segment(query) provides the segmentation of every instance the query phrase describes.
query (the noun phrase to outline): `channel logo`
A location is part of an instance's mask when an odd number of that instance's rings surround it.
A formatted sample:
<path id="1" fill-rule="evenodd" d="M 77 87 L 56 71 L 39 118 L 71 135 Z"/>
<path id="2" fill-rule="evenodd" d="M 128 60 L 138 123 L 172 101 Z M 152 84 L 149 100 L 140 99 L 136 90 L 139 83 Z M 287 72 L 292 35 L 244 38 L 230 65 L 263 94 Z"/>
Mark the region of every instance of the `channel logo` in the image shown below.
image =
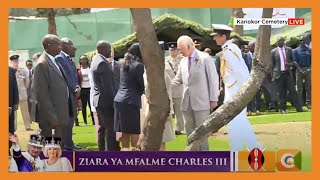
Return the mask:
<path id="1" fill-rule="evenodd" d="M 254 150 L 248 151 L 241 151 L 237 152 L 237 160 L 238 166 L 234 168 L 236 171 L 255 172 L 274 172 L 275 170 L 275 152 L 269 151 L 262 151 L 257 148 L 252 149 Z"/>
<path id="2" fill-rule="evenodd" d="M 277 153 L 277 161 L 276 165 L 278 170 L 281 171 L 299 171 L 301 168 L 301 151 L 292 149 L 282 149 L 284 150 L 279 150 Z"/>

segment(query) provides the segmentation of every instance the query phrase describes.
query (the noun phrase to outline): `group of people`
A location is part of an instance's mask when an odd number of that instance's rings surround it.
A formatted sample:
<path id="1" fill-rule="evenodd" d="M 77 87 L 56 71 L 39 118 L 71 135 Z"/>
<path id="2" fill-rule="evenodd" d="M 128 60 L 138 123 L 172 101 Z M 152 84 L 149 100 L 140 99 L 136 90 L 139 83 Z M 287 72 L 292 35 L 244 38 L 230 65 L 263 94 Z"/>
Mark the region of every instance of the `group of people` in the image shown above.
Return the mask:
<path id="1" fill-rule="evenodd" d="M 12 172 L 69 172 L 73 171 L 70 161 L 65 157 L 61 157 L 62 153 L 61 146 L 60 147 L 61 138 L 54 136 L 54 129 L 51 137 L 44 137 L 39 134 L 34 134 L 30 135 L 30 139 L 28 143 L 28 150 L 23 152 L 21 150 L 19 143 L 19 139 L 17 135 L 9 133 L 9 139 L 13 144 L 13 156 L 9 158 L 9 171 Z M 47 159 L 40 159 L 40 153 L 43 152 L 43 156 Z"/>
<path id="2" fill-rule="evenodd" d="M 271 65 L 270 70 L 261 87 L 254 98 L 247 106 L 247 114 L 251 116 L 254 111 L 258 115 L 260 114 L 261 102 L 261 95 L 264 95 L 265 110 L 268 111 L 272 109 L 283 114 L 287 113 L 286 108 L 287 102 L 291 102 L 292 106 L 294 106 L 297 112 L 302 112 L 306 111 L 302 108 L 304 105 L 309 109 L 311 109 L 311 35 L 308 31 L 300 38 L 300 42 L 294 50 L 290 47 L 284 37 L 278 37 L 276 47 L 271 50 Z M 242 56 L 245 61 L 249 71 L 252 71 L 252 63 L 255 55 L 254 51 L 255 45 L 255 41 L 250 41 L 248 45 L 241 46 L 239 39 L 234 38 L 230 40 L 242 50 Z"/>
<path id="3" fill-rule="evenodd" d="M 26 74 L 32 82 L 30 90 L 31 110 L 33 119 L 38 122 L 43 136 L 50 136 L 52 129 L 55 129 L 56 135 L 61 138 L 61 149 L 68 150 L 80 150 L 84 147 L 76 145 L 72 139 L 72 127 L 79 124 L 77 117 L 77 107 L 81 106 L 85 126 L 88 123 L 86 109 L 89 104 L 92 120 L 92 124 L 96 126 L 96 134 L 99 151 L 118 151 L 137 146 L 142 123 L 148 113 L 148 104 L 144 94 L 148 92 L 147 79 L 140 48 L 138 43 L 131 45 L 121 61 L 114 61 L 114 50 L 109 42 L 102 40 L 97 43 L 95 56 L 91 60 L 85 55 L 79 57 L 80 66 L 76 68 L 74 60 L 76 49 L 72 41 L 68 38 L 60 38 L 54 35 L 48 34 L 42 40 L 44 51 L 38 58 L 36 67 L 32 71 L 32 75 Z M 174 140 L 175 135 L 181 135 L 185 131 L 188 136 L 209 117 L 210 113 L 220 105 L 232 99 L 249 77 L 254 57 L 254 42 L 250 42 L 248 46 L 241 47 L 235 39 L 229 40 L 232 29 L 225 25 L 213 25 L 212 39 L 222 48 L 215 61 L 209 54 L 212 52 L 208 48 L 203 52 L 197 49 L 197 45 L 191 37 L 185 35 L 178 38 L 177 42 L 168 42 L 169 56 L 165 58 L 165 80 L 170 102 L 170 112 L 166 121 L 160 150 L 165 150 L 165 143 Z M 271 51 L 273 65 L 270 82 L 275 82 L 280 87 L 281 111 L 285 113 L 286 98 L 287 92 L 291 93 L 295 92 L 299 98 L 292 100 L 298 111 L 303 111 L 301 102 L 302 86 L 304 81 L 307 95 L 306 101 L 308 108 L 311 108 L 310 91 L 311 55 L 311 35 L 309 43 L 306 35 L 301 41 L 301 45 L 292 52 L 290 48 L 283 45 L 285 39 L 279 38 L 278 43 L 279 47 Z M 256 102 L 260 101 L 258 92 L 253 101 L 227 125 L 231 151 L 242 150 L 244 142 L 249 149 L 261 148 L 247 118 L 247 110 L 250 116 L 254 105 L 258 114 L 259 108 Z M 20 100 L 12 95 L 17 92 L 13 76 L 16 71 L 9 71 L 10 84 L 9 103 L 12 112 L 16 110 Z M 297 66 L 296 75 L 297 92 L 292 87 L 289 77 L 293 65 Z M 208 140 L 205 140 L 198 150 L 209 150 Z M 15 130 L 12 117 L 10 112 L 10 133 L 13 134 Z M 172 122 L 174 114 L 176 121 L 175 131 Z M 16 56 L 9 59 L 19 59 Z"/>

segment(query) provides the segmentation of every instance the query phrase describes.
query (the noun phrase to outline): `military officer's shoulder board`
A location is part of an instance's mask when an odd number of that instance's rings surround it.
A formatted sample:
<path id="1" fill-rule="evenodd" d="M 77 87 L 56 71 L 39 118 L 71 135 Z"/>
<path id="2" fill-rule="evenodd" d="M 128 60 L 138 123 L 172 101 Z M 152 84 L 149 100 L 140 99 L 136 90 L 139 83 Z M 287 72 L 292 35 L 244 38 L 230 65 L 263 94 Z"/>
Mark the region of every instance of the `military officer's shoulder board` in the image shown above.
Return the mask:
<path id="1" fill-rule="evenodd" d="M 223 49 L 223 51 L 227 51 L 228 53 L 228 49 L 233 55 L 235 55 L 240 62 L 241 58 L 237 55 L 237 53 L 227 46 L 226 45 Z"/>

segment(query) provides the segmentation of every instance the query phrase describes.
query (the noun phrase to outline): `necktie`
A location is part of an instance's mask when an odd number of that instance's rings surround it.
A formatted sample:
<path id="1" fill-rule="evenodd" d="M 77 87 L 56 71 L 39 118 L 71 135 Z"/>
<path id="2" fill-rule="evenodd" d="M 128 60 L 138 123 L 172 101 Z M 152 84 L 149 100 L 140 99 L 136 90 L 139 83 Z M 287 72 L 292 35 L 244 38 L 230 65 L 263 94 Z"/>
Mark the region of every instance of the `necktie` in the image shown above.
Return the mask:
<path id="1" fill-rule="evenodd" d="M 33 71 L 29 70 L 29 81 L 32 77 L 32 72 Z"/>
<path id="2" fill-rule="evenodd" d="M 281 50 L 284 62 L 285 68 L 286 71 L 287 69 L 287 62 L 286 57 L 284 52 L 284 48 L 281 48 Z"/>
<path id="3" fill-rule="evenodd" d="M 188 72 L 190 72 L 191 66 L 191 57 L 188 57 Z"/>

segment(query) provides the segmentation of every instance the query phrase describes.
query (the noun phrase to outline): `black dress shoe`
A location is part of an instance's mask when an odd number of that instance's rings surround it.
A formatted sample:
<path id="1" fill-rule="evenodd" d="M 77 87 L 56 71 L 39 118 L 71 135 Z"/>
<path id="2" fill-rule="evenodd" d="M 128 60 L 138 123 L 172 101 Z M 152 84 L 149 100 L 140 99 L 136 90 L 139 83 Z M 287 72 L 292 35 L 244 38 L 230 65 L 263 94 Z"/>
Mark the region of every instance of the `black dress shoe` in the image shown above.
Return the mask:
<path id="1" fill-rule="evenodd" d="M 297 110 L 297 112 L 306 112 L 306 110 L 300 109 L 302 110 Z"/>
<path id="2" fill-rule="evenodd" d="M 85 148 L 79 145 L 75 144 L 74 144 L 73 149 L 82 149 Z"/>

